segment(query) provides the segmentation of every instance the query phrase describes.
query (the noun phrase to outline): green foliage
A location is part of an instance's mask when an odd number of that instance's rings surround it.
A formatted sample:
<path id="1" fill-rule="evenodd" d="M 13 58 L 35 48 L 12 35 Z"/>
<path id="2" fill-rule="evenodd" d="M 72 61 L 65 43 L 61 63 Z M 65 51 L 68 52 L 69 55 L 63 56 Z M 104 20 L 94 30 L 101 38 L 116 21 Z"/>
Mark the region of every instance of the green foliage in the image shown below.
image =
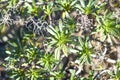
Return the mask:
<path id="1" fill-rule="evenodd" d="M 56 47 L 54 54 L 55 52 L 55 58 L 58 59 L 60 58 L 61 50 L 64 54 L 65 55 L 67 56 L 68 55 L 67 46 L 67 42 L 68 44 L 71 40 L 70 39 L 70 34 L 69 30 L 65 27 L 61 21 L 60 21 L 58 26 L 57 27 L 56 25 L 54 29 L 53 26 L 50 26 L 48 30 L 48 32 L 53 36 L 49 37 L 50 43 L 51 46 L 55 46 L 55 49 Z"/>
<path id="2" fill-rule="evenodd" d="M 51 15 L 54 10 L 53 6 L 54 8 L 53 4 L 54 5 L 51 1 L 48 5 L 44 5 L 43 8 L 44 12 L 46 15 L 47 16 L 44 16 L 44 20 L 48 15 L 50 22 L 51 20 Z"/>
<path id="3" fill-rule="evenodd" d="M 114 10 L 111 6 L 112 3 L 106 0 L 102 2 L 104 0 L 27 0 L 23 1 L 19 0 L 7 0 L 9 1 L 0 0 L 0 12 L 1 10 L 0 17 L 0 44 L 6 43 L 5 50 L 7 57 L 4 59 L 5 63 L 1 65 L 6 67 L 8 71 L 8 75 L 11 80 L 69 80 L 93 80 L 97 73 L 94 69 L 94 59 L 102 62 L 100 63 L 111 63 L 106 60 L 111 57 L 111 54 L 119 54 L 119 50 L 118 45 L 120 37 L 120 21 L 119 16 L 116 12 L 116 8 L 118 12 L 120 11 L 116 7 Z M 109 73 L 111 79 L 119 80 L 120 76 L 120 70 L 119 72 L 120 65 L 119 58 L 117 55 L 116 63 L 111 64 L 114 65 L 115 69 Z M 110 44 L 107 40 L 109 38 L 115 44 L 111 46 L 115 48 L 113 51 Z M 86 70 L 84 65 L 91 66 L 92 68 Z M 8 41 L 2 42 L 5 36 L 8 38 Z M 95 68 L 99 65 L 95 64 Z M 108 64 L 107 67 L 109 69 Z M 97 71 L 99 72 L 103 70 Z M 84 75 L 88 75 L 87 77 Z M 115 40 L 112 39 L 115 38 Z M 117 6 L 118 8 L 118 3 Z"/>
<path id="4" fill-rule="evenodd" d="M 10 56 L 5 59 L 5 60 L 9 62 L 7 63 L 9 64 L 5 65 L 10 67 L 7 69 L 12 69 L 11 74 L 14 74 L 10 77 L 18 80 L 20 80 L 29 79 L 34 80 L 38 79 L 39 75 L 38 77 L 39 73 L 39 69 L 36 69 L 36 62 L 34 61 L 38 60 L 37 57 L 40 57 L 42 53 L 40 54 L 39 50 L 38 50 L 35 48 L 29 45 L 25 46 L 22 46 L 21 42 L 18 42 L 18 44 L 14 42 L 15 43 L 11 43 L 11 44 L 14 49 L 11 50 L 13 51 L 6 51 Z M 17 55 L 14 55 L 15 54 Z"/>
<path id="5" fill-rule="evenodd" d="M 97 0 L 88 0 L 90 1 L 84 0 L 80 0 L 80 5 L 77 5 L 78 9 L 80 9 L 82 11 L 80 12 L 87 15 L 92 14 L 96 12 L 96 10 L 98 10 L 97 6 L 96 5 Z"/>
<path id="6" fill-rule="evenodd" d="M 93 54 L 94 53 L 92 48 L 90 47 L 88 41 L 89 43 L 87 36 L 84 41 L 83 39 L 79 37 L 78 39 L 79 43 L 78 50 L 79 48 L 80 61 L 81 64 L 86 63 L 91 63 L 91 54 Z"/>
<path id="7" fill-rule="evenodd" d="M 107 10 L 104 15 L 105 16 L 97 16 L 97 20 L 99 24 L 98 23 L 97 30 L 101 32 L 102 32 L 104 37 L 105 37 L 105 39 L 102 40 L 105 40 L 108 35 L 109 36 L 113 36 L 119 39 L 120 37 L 120 30 L 119 32 L 120 28 L 117 26 L 120 26 L 120 24 L 119 24 L 115 21 L 117 21 L 114 17 L 113 19 L 112 13 L 107 14 Z"/>
<path id="8" fill-rule="evenodd" d="M 63 78 L 64 76 L 60 71 L 58 72 L 50 72 L 51 75 L 50 80 L 54 80 Z"/>
<path id="9" fill-rule="evenodd" d="M 120 78 L 120 69 L 119 71 L 120 66 L 120 62 L 119 60 L 116 64 L 116 71 L 115 69 L 114 74 L 110 73 L 109 73 L 112 77 L 112 79 L 119 80 Z"/>
<path id="10" fill-rule="evenodd" d="M 63 20 L 65 17 L 70 17 L 69 13 L 73 11 L 73 9 L 74 11 L 76 7 L 75 6 L 77 2 L 77 0 L 72 1 L 74 0 L 58 0 L 60 1 L 56 1 L 56 5 L 57 4 L 59 9 L 63 11 L 62 16 Z"/>
<path id="11" fill-rule="evenodd" d="M 40 63 L 43 67 L 44 65 L 45 69 L 49 71 L 52 70 L 53 65 L 54 67 L 55 62 L 58 62 L 56 61 L 55 61 L 54 57 L 50 54 L 46 54 L 37 62 Z"/>

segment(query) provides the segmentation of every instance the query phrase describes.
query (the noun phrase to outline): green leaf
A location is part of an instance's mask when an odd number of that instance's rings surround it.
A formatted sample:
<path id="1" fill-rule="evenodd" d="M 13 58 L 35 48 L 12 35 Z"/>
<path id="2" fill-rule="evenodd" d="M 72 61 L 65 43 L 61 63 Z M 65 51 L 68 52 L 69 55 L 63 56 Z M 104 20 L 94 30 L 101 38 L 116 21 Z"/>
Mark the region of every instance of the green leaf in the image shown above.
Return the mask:
<path id="1" fill-rule="evenodd" d="M 84 46 L 84 44 L 81 37 L 78 37 L 79 42 L 82 47 Z"/>
<path id="2" fill-rule="evenodd" d="M 18 47 L 17 43 L 15 42 L 9 42 L 10 45 L 14 47 Z"/>
<path id="3" fill-rule="evenodd" d="M 8 53 L 10 56 L 11 52 L 9 51 L 5 51 L 7 55 Z"/>
<path id="4" fill-rule="evenodd" d="M 32 5 L 28 4 L 30 3 L 25 3 L 24 6 L 25 7 L 29 8 L 28 9 L 28 13 L 31 13 L 33 10 Z"/>
<path id="5" fill-rule="evenodd" d="M 75 70 L 69 69 L 71 70 L 69 70 L 71 74 L 70 79 L 70 80 L 74 80 L 75 74 Z"/>
<path id="6" fill-rule="evenodd" d="M 75 49 L 69 48 L 68 47 L 68 52 L 74 53 L 78 53 L 79 51 Z"/>
<path id="7" fill-rule="evenodd" d="M 59 30 L 62 34 L 63 30 L 63 25 L 61 20 L 59 20 L 59 24 L 58 28 L 59 26 Z"/>
<path id="8" fill-rule="evenodd" d="M 47 31 L 52 35 L 56 35 L 56 31 L 51 25 L 48 29 L 47 27 Z"/>
<path id="9" fill-rule="evenodd" d="M 67 51 L 68 53 L 66 45 L 62 45 L 62 50 L 65 56 L 67 56 Z"/>
<path id="10" fill-rule="evenodd" d="M 63 12 L 62 15 L 63 20 L 64 19 L 66 15 L 66 12 Z"/>
<path id="11" fill-rule="evenodd" d="M 58 60 L 60 59 L 60 54 L 61 48 L 59 47 L 55 49 L 55 59 Z"/>
<path id="12" fill-rule="evenodd" d="M 80 0 L 81 6 L 85 8 L 85 1 L 84 0 Z"/>
<path id="13" fill-rule="evenodd" d="M 10 57 L 8 57 L 3 60 L 8 61 L 10 60 Z"/>
<path id="14" fill-rule="evenodd" d="M 72 3 L 70 5 L 71 7 L 75 5 L 77 1 L 78 0 L 76 0 L 72 1 Z"/>

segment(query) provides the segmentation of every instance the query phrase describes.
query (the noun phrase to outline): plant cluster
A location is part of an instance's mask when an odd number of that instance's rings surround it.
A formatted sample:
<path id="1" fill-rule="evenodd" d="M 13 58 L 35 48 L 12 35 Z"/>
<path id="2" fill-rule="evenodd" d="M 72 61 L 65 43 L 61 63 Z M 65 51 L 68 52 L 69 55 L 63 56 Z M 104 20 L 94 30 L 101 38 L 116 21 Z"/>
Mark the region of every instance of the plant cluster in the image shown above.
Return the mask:
<path id="1" fill-rule="evenodd" d="M 105 79 L 120 80 L 120 51 L 119 53 L 120 47 L 120 21 L 119 17 L 120 9 L 120 0 L 24 0 L 9 0 L 11 1 L 0 0 L 0 44 L 6 43 L 3 50 L 0 49 L 0 54 L 6 54 L 6 56 L 3 61 L 5 61 L 0 65 L 6 67 L 3 71 L 7 72 L 7 77 L 10 80 L 107 80 Z M 6 76 L 1 74 L 0 79 L 4 79 Z M 1 49 L 1 44 L 0 47 Z"/>

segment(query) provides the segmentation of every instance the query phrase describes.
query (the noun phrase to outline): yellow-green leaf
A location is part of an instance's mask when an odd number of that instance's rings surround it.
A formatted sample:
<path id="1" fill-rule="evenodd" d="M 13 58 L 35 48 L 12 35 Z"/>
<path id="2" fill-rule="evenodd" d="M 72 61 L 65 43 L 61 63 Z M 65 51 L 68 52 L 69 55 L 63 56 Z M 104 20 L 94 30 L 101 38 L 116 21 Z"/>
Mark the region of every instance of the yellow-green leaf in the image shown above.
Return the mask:
<path id="1" fill-rule="evenodd" d="M 66 45 L 63 45 L 62 48 L 62 50 L 65 56 L 67 56 L 67 49 Z"/>

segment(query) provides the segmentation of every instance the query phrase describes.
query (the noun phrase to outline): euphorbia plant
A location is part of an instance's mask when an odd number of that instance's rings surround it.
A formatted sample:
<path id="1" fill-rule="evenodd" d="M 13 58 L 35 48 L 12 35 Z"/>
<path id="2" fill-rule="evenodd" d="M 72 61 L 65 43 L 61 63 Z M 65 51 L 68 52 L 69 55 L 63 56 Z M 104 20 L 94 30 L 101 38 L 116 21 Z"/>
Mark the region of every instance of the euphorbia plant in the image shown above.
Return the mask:
<path id="1" fill-rule="evenodd" d="M 51 35 L 48 39 L 51 41 L 49 42 L 51 46 L 55 47 L 55 52 L 54 50 L 55 56 L 55 58 L 58 59 L 60 58 L 61 50 L 64 54 L 65 55 L 67 56 L 68 52 L 67 51 L 67 42 L 68 44 L 71 40 L 70 39 L 70 34 L 69 30 L 65 27 L 61 21 L 59 21 L 59 25 L 57 26 L 55 26 L 55 28 L 52 26 L 49 27 L 48 31 Z"/>
<path id="2" fill-rule="evenodd" d="M 72 11 L 76 8 L 75 5 L 77 4 L 77 0 L 72 1 L 74 0 L 58 0 L 60 1 L 56 1 L 57 6 L 58 4 L 58 9 L 62 10 L 63 11 L 62 16 L 63 20 L 65 17 L 70 17 L 70 15 L 69 15 L 71 11 Z"/>
<path id="3" fill-rule="evenodd" d="M 97 0 L 88 0 L 90 1 L 84 0 L 79 0 L 80 4 L 81 5 L 77 5 L 77 7 L 80 11 L 82 13 L 87 15 L 92 14 L 97 10 L 98 10 L 98 9 L 95 4 L 96 4 Z"/>
<path id="4" fill-rule="evenodd" d="M 97 28 L 96 28 L 99 33 L 100 31 L 103 36 L 101 36 L 101 38 L 104 37 L 102 40 L 104 41 L 108 36 L 108 38 L 115 37 L 119 39 L 120 39 L 120 27 L 119 29 L 120 24 L 119 24 L 115 21 L 118 20 L 114 18 L 112 13 L 109 13 L 108 15 L 107 10 L 104 14 L 104 16 L 97 16 L 96 18 L 98 22 Z"/>
<path id="5" fill-rule="evenodd" d="M 86 37 L 84 39 L 80 37 L 78 37 L 78 41 L 79 41 L 77 46 L 78 50 L 78 53 L 80 57 L 79 60 L 80 60 L 80 64 L 87 63 L 91 63 L 91 54 L 95 53 L 94 52 L 92 47 L 90 46 L 89 39 L 90 38 Z"/>

